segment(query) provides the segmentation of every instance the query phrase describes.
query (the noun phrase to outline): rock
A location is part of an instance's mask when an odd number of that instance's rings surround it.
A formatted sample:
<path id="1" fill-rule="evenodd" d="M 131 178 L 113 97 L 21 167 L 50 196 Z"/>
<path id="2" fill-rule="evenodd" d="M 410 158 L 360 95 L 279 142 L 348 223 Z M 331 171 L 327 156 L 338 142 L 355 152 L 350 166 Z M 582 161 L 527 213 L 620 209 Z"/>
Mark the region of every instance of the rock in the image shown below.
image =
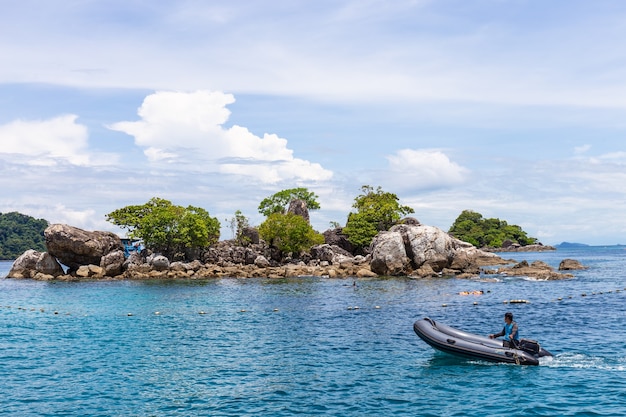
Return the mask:
<path id="1" fill-rule="evenodd" d="M 90 264 L 88 265 L 82 265 L 76 270 L 75 275 L 82 278 L 99 278 L 104 276 L 104 269 L 97 265 Z"/>
<path id="2" fill-rule="evenodd" d="M 335 253 L 332 248 L 330 244 L 322 244 L 313 246 L 310 250 L 311 255 L 314 259 L 318 259 L 319 261 L 323 261 L 332 262 L 335 255 Z"/>
<path id="3" fill-rule="evenodd" d="M 59 262 L 69 267 L 70 271 L 76 271 L 81 265 L 100 264 L 101 258 L 111 252 L 118 250 L 123 250 L 121 239 L 113 233 L 109 232 L 96 231 L 90 232 L 75 227 L 62 224 L 55 224 L 48 227 L 44 232 L 45 239 L 47 248 L 50 255 L 58 259 Z"/>
<path id="4" fill-rule="evenodd" d="M 371 270 L 380 275 L 399 275 L 406 274 L 407 270 L 411 268 L 411 260 L 407 255 L 405 244 L 402 234 L 398 232 L 386 231 L 388 232 L 380 232 L 373 240 L 371 245 L 372 251 Z"/>
<path id="5" fill-rule="evenodd" d="M 239 238 L 240 243 L 244 245 L 252 244 L 256 245 L 260 243 L 259 233 L 257 229 L 253 227 L 244 227 L 241 231 Z"/>
<path id="6" fill-rule="evenodd" d="M 474 273 L 478 266 L 500 264 L 507 263 L 503 259 L 492 253 L 481 251 L 470 244 L 451 237 L 444 231 L 435 227 L 422 225 L 400 224 L 392 227 L 388 232 L 380 232 L 374 239 L 371 245 L 371 270 L 380 275 L 403 275 L 416 274 L 420 276 L 431 276 L 440 273 L 445 269 Z"/>
<path id="7" fill-rule="evenodd" d="M 254 265 L 261 268 L 265 268 L 270 266 L 270 263 L 264 256 L 260 255 L 256 257 L 256 258 L 254 261 Z"/>
<path id="8" fill-rule="evenodd" d="M 573 277 L 573 275 L 556 272 L 550 265 L 542 261 L 535 261 L 530 264 L 524 260 L 510 267 L 502 267 L 497 270 L 496 273 L 511 276 L 525 276 L 542 280 L 559 280 L 571 278 Z"/>
<path id="9" fill-rule="evenodd" d="M 401 222 L 398 223 L 412 226 L 418 226 L 422 224 L 416 218 L 412 217 L 406 217 L 399 221 Z"/>
<path id="10" fill-rule="evenodd" d="M 121 250 L 116 250 L 105 255 L 101 258 L 100 265 L 104 271 L 104 275 L 112 277 L 119 275 L 123 272 L 123 267 L 126 260 L 124 256 L 124 252 Z M 135 251 L 133 254 L 137 254 Z"/>
<path id="11" fill-rule="evenodd" d="M 31 278 L 31 271 L 35 272 L 37 263 L 40 258 L 42 253 L 32 249 L 26 251 L 15 260 L 6 278 Z"/>
<path id="12" fill-rule="evenodd" d="M 371 269 L 362 268 L 357 271 L 356 276 L 360 278 L 364 278 L 377 277 L 378 275 L 370 270 Z"/>
<path id="13" fill-rule="evenodd" d="M 157 271 L 162 272 L 160 271 L 165 271 L 169 269 L 170 265 L 168 258 L 162 255 L 156 255 L 151 258 L 149 263 L 152 268 Z"/>
<path id="14" fill-rule="evenodd" d="M 304 218 L 308 223 L 310 222 L 309 213 L 307 205 L 305 201 L 300 199 L 295 199 L 290 202 L 287 213 L 295 214 L 300 216 Z"/>
<path id="15" fill-rule="evenodd" d="M 46 252 L 45 252 L 40 255 L 35 268 L 37 272 L 49 276 L 56 277 L 64 274 L 63 269 L 56 259 Z"/>
<path id="16" fill-rule="evenodd" d="M 572 259 L 565 259 L 560 262 L 558 269 L 559 271 L 566 270 L 581 270 L 588 269 L 586 266 L 582 265 L 579 261 Z"/>
<path id="17" fill-rule="evenodd" d="M 346 235 L 342 233 L 343 228 L 339 227 L 334 229 L 330 229 L 322 233 L 326 242 L 325 243 L 330 245 L 339 247 L 344 250 L 351 254 L 355 254 L 355 247 L 349 241 Z"/>

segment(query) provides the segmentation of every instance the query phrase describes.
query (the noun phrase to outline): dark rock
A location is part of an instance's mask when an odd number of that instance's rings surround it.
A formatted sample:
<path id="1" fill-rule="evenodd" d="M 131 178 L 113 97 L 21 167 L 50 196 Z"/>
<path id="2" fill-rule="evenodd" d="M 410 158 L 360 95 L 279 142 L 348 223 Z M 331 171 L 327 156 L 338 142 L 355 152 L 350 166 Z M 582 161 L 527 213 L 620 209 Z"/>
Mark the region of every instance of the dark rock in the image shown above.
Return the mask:
<path id="1" fill-rule="evenodd" d="M 560 262 L 558 270 L 559 269 L 560 271 L 565 270 L 582 270 L 587 269 L 587 267 L 583 265 L 578 261 L 573 259 L 565 259 Z"/>
<path id="2" fill-rule="evenodd" d="M 246 227 L 241 230 L 241 233 L 238 239 L 241 244 L 245 246 L 249 244 L 255 245 L 260 243 L 259 233 L 257 229 L 253 227 Z"/>
<path id="3" fill-rule="evenodd" d="M 337 246 L 351 254 L 355 254 L 355 248 L 353 244 L 349 242 L 348 237 L 341 231 L 344 230 L 340 227 L 336 227 L 338 228 L 326 230 L 323 234 L 326 244 Z"/>

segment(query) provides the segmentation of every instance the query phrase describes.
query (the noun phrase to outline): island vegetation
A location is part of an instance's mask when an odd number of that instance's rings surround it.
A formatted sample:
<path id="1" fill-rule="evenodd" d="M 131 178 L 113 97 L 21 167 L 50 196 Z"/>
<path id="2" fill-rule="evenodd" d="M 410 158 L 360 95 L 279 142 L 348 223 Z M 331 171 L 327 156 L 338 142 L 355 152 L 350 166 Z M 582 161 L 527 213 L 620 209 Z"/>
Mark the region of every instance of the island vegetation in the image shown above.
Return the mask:
<path id="1" fill-rule="evenodd" d="M 514 225 L 510 225 L 505 221 L 495 218 L 490 218 L 486 219 L 479 213 L 469 210 L 464 210 L 457 218 L 449 230 L 449 233 L 456 238 L 472 244 L 479 248 L 489 247 L 492 248 L 500 248 L 507 243 L 523 246 L 531 245 L 537 243 L 537 239 L 529 236 L 520 226 Z"/>
<path id="2" fill-rule="evenodd" d="M 43 219 L 37 219 L 33 217 L 16 212 L 11 212 L 7 213 L 0 213 L 0 260 L 10 260 L 15 259 L 25 251 L 31 249 L 42 251 L 45 250 L 44 230 L 48 227 L 48 222 Z"/>
<path id="3" fill-rule="evenodd" d="M 183 207 L 161 198 L 155 197 L 144 204 L 125 206 L 106 215 L 106 220 L 126 230 L 129 238 L 142 240 L 146 248 L 172 259 L 196 259 L 201 253 L 220 239 L 220 221 L 203 208 L 191 206 Z M 316 194 L 304 188 L 293 188 L 280 191 L 262 200 L 257 211 L 267 217 L 256 229 L 260 238 L 273 248 L 284 254 L 292 253 L 297 254 L 324 242 L 324 236 L 313 229 L 309 222 L 308 211 L 317 210 L 321 208 Z M 330 223 L 351 243 L 355 253 L 364 253 L 378 233 L 389 229 L 414 211 L 411 207 L 401 204 L 397 195 L 368 185 L 363 185 L 344 226 L 336 222 Z M 479 248 L 490 247 L 500 247 L 507 242 L 524 246 L 536 243 L 537 239 L 530 237 L 518 226 L 496 218 L 485 219 L 481 214 L 470 210 L 464 210 L 449 229 L 449 234 Z M 13 260 L 27 249 L 45 250 L 43 232 L 48 225 L 47 221 L 16 213 L 0 214 L 0 258 Z M 248 218 L 238 209 L 233 218 L 229 220 L 234 240 L 244 246 L 250 243 L 249 238 L 244 232 L 251 228 Z M 291 207 L 298 200 L 301 204 L 306 216 Z"/>

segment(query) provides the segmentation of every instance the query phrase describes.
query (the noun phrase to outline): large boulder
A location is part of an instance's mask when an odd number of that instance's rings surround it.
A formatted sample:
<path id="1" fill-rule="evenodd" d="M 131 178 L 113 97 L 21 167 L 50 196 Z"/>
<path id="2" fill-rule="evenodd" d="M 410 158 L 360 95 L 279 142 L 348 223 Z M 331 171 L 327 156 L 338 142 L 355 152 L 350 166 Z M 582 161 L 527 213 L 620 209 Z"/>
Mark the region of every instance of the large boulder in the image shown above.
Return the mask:
<path id="1" fill-rule="evenodd" d="M 56 277 L 63 274 L 64 272 L 61 266 L 56 259 L 46 252 L 39 252 L 35 250 L 28 250 L 17 258 L 7 276 L 9 278 L 35 278 L 38 273 L 53 277 Z"/>
<path id="2" fill-rule="evenodd" d="M 82 229 L 63 224 L 54 224 L 45 229 L 44 234 L 48 253 L 70 269 L 70 271 L 76 271 L 81 265 L 100 265 L 102 257 L 116 250 L 123 250 L 123 246 L 120 238 L 115 233 L 99 231 L 86 231 Z"/>
<path id="3" fill-rule="evenodd" d="M 9 278 L 31 278 L 31 271 L 36 271 L 36 266 L 42 254 L 42 253 L 32 249 L 26 251 L 15 260 L 7 276 Z"/>
<path id="4" fill-rule="evenodd" d="M 414 272 L 425 271 L 423 275 L 429 275 L 433 273 L 441 273 L 444 269 L 458 271 L 459 273 L 476 271 L 478 265 L 492 265 L 506 262 L 495 254 L 484 252 L 467 243 L 454 238 L 439 228 L 416 224 L 400 224 L 392 227 L 389 231 L 381 232 L 374 238 L 370 247 L 372 256 L 371 265 L 372 271 L 380 275 L 408 275 Z"/>

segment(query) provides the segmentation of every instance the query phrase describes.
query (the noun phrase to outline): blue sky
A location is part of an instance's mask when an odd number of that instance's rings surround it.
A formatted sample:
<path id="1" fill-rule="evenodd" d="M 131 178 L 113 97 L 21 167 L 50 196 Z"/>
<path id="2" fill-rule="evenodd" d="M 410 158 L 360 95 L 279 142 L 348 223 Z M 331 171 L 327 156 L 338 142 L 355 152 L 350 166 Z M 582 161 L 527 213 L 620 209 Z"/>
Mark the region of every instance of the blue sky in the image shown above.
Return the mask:
<path id="1" fill-rule="evenodd" d="M 52 2 L 25 0 L 1 3 L 0 30 L 0 212 L 15 211 L 92 230 L 118 230 L 104 219 L 108 212 L 130 204 L 143 204 L 156 195 L 179 205 L 202 206 L 223 223 L 222 238 L 232 237 L 226 221 L 239 209 L 256 225 L 264 220 L 257 210 L 260 200 L 286 188 L 306 187 L 318 195 L 322 209 L 311 214 L 313 227 L 324 232 L 333 221 L 343 224 L 362 185 L 370 185 L 397 194 L 401 203 L 413 207 L 420 222 L 447 230 L 462 210 L 468 209 L 518 225 L 547 245 L 568 241 L 596 244 L 626 243 L 626 5 L 623 1 L 456 0 L 210 1 L 197 0 L 158 2 L 141 0 Z"/>

